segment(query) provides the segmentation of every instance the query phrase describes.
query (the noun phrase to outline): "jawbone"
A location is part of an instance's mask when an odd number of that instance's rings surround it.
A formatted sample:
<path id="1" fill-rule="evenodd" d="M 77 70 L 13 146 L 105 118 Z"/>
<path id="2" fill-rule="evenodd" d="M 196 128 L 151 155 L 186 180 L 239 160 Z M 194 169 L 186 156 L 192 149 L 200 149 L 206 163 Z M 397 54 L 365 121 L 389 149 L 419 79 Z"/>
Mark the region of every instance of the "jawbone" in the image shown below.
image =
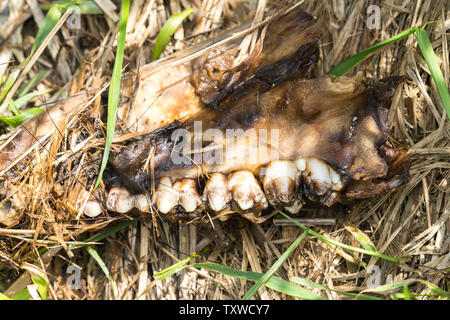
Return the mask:
<path id="1" fill-rule="evenodd" d="M 176 59 L 168 60 L 155 69 L 152 65 L 143 67 L 137 78 L 130 78 L 123 83 L 122 104 L 118 111 L 119 124 L 129 133 L 138 137 L 128 141 L 113 157 L 112 178 L 105 181 L 108 191 L 106 206 L 110 211 L 125 213 L 134 210 L 148 212 L 156 208 L 162 216 L 174 221 L 207 221 L 212 218 L 226 219 L 230 213 L 237 212 L 254 222 L 265 221 L 262 213 L 274 206 L 296 214 L 309 201 L 332 207 L 336 202 L 369 197 L 399 186 L 407 180 L 409 166 L 405 151 L 393 149 L 387 142 L 389 127 L 386 108 L 395 87 L 401 81 L 401 77 L 392 77 L 373 83 L 363 80 L 360 75 L 353 77 L 306 79 L 308 69 L 318 58 L 318 39 L 321 33 L 313 18 L 299 9 L 274 19 L 264 30 L 252 53 L 240 63 L 235 66 L 240 40 L 231 41 L 186 62 L 172 64 Z M 31 142 L 19 136 L 3 149 L 19 154 Z M 101 203 L 91 198 L 84 209 L 86 215 L 94 217 L 103 211 Z M 0 220 L 15 209 L 0 203 Z M 14 156 L 2 160 L 0 153 L 0 167 L 11 162 Z M 41 124 L 36 131 L 45 132 L 49 129 Z M 78 105 L 87 101 L 85 97 L 79 99 Z"/>

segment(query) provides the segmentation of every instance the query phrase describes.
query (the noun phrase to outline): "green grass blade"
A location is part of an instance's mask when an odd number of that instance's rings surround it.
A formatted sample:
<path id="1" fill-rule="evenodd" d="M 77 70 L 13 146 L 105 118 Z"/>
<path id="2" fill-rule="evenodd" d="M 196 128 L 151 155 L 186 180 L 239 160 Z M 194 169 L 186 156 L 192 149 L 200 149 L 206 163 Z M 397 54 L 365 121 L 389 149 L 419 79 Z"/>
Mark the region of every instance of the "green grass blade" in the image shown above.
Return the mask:
<path id="1" fill-rule="evenodd" d="M 42 112 L 44 110 L 38 107 L 33 107 L 35 108 L 30 108 L 18 114 L 13 116 L 7 117 L 0 116 L 0 121 L 2 121 L 7 124 L 14 127 L 15 128 L 24 122 L 38 114 Z"/>
<path id="2" fill-rule="evenodd" d="M 433 80 L 435 84 L 439 95 L 446 111 L 449 119 L 450 119 L 450 96 L 449 91 L 447 87 L 441 70 L 431 44 L 430 40 L 426 31 L 419 27 L 415 35 L 416 39 L 421 50 L 430 72 Z"/>
<path id="3" fill-rule="evenodd" d="M 194 253 L 191 256 L 159 272 L 155 274 L 154 275 L 155 279 L 162 280 L 180 271 L 185 268 L 190 261 L 194 259 L 198 255 Z"/>
<path id="4" fill-rule="evenodd" d="M 44 10 L 48 10 L 52 5 L 58 5 L 63 11 L 69 7 L 73 6 L 77 6 L 79 10 L 80 14 L 101 14 L 102 12 L 101 10 L 94 1 L 81 1 L 67 0 L 63 0 L 61 1 L 53 1 L 51 5 L 43 5 L 39 6 Z"/>
<path id="5" fill-rule="evenodd" d="M 130 5 L 130 0 L 122 0 L 121 12 L 118 30 L 118 36 L 116 56 L 112 75 L 108 97 L 107 129 L 105 147 L 99 174 L 97 181 L 94 188 L 97 188 L 101 181 L 103 173 L 106 167 L 108 160 L 115 129 L 116 121 L 116 117 L 119 99 L 121 83 L 121 77 L 125 44 L 126 32 L 128 18 Z"/>
<path id="6" fill-rule="evenodd" d="M 286 294 L 295 297 L 308 300 L 325 300 L 321 296 L 317 295 L 310 291 L 306 289 L 282 279 L 274 276 L 271 276 L 264 285 L 272 289 Z M 254 272 L 237 270 L 215 263 L 195 263 L 191 265 L 189 265 L 198 268 L 204 268 L 208 270 L 218 272 L 225 275 L 256 282 L 265 275 L 262 273 Z"/>
<path id="7" fill-rule="evenodd" d="M 425 283 L 430 289 L 433 294 L 441 297 L 448 300 L 449 298 L 450 300 L 450 291 L 446 291 L 438 287 L 432 283 L 428 282 L 425 282 Z"/>
<path id="8" fill-rule="evenodd" d="M 6 294 L 0 293 L 0 301 L 5 300 L 12 300 L 12 299 L 5 295 Z"/>
<path id="9" fill-rule="evenodd" d="M 308 230 L 310 234 L 327 243 L 349 250 L 374 256 L 380 258 L 399 264 L 400 264 L 400 259 L 396 258 L 377 252 L 375 252 L 355 247 L 350 246 L 328 238 L 319 233 L 314 231 L 315 230 L 310 229 L 294 220 L 287 215 L 283 211 L 278 211 L 281 215 L 292 222 L 296 225 L 305 230 Z"/>
<path id="10" fill-rule="evenodd" d="M 3 80 L 2 83 L 3 87 L 0 93 L 0 103 L 2 103 L 7 94 L 14 84 L 20 72 L 20 68 L 19 70 L 18 68 L 11 72 L 11 74 L 6 78 L 8 79 L 1 79 Z"/>
<path id="11" fill-rule="evenodd" d="M 157 60 L 170 40 L 171 37 L 178 27 L 183 21 L 187 17 L 194 12 L 194 8 L 189 8 L 180 13 L 172 15 L 165 23 L 158 34 L 151 58 L 151 62 Z"/>
<path id="12" fill-rule="evenodd" d="M 17 95 L 19 98 L 23 96 L 29 92 L 32 88 L 42 80 L 47 73 L 49 71 L 45 70 L 43 70 L 38 73 L 25 85 L 19 90 Z"/>
<path id="13" fill-rule="evenodd" d="M 94 259 L 99 265 L 105 275 L 108 279 L 111 285 L 114 297 L 117 297 L 118 293 L 116 285 L 114 280 L 111 276 L 109 271 L 107 267 L 95 249 L 90 246 L 86 246 L 85 248 L 87 251 Z"/>
<path id="14" fill-rule="evenodd" d="M 298 237 L 280 257 L 266 273 L 261 277 L 256 282 L 244 296 L 242 299 L 247 300 L 251 298 L 259 289 L 263 285 L 269 280 L 269 279 L 276 271 L 286 260 L 299 245 L 301 243 L 308 233 L 308 231 L 305 231 Z"/>
<path id="15" fill-rule="evenodd" d="M 37 290 L 42 300 L 47 300 L 47 290 L 48 282 L 43 278 L 39 276 L 38 278 L 32 278 L 32 282 L 37 285 Z"/>
<path id="16" fill-rule="evenodd" d="M 47 13 L 41 26 L 39 29 L 32 47 L 31 52 L 27 58 L 26 58 L 22 64 L 25 65 L 37 49 L 42 43 L 52 30 L 58 22 L 62 15 L 62 12 L 58 5 L 52 5 Z"/>
<path id="17" fill-rule="evenodd" d="M 29 300 L 31 299 L 31 295 L 28 289 L 29 288 L 25 288 L 10 298 L 13 300 Z"/>
<path id="18" fill-rule="evenodd" d="M 349 297 L 358 299 L 359 300 L 383 300 L 383 299 L 376 297 L 362 294 L 358 294 L 340 291 L 332 289 L 320 284 L 298 277 L 292 277 L 291 276 L 290 281 L 301 285 L 323 290 L 335 292 L 341 295 Z"/>
<path id="19" fill-rule="evenodd" d="M 345 229 L 350 232 L 365 250 L 370 250 L 368 251 L 376 252 L 377 251 L 375 246 L 368 236 L 363 232 L 353 225 L 347 225 L 349 226 L 345 226 Z"/>
<path id="20" fill-rule="evenodd" d="M 327 74 L 332 75 L 339 77 L 345 74 L 349 71 L 355 66 L 362 61 L 369 57 L 373 53 L 394 42 L 404 38 L 415 32 L 417 29 L 417 27 L 413 27 L 406 30 L 386 40 L 376 44 L 349 57 L 340 62 L 340 63 L 331 69 Z"/>

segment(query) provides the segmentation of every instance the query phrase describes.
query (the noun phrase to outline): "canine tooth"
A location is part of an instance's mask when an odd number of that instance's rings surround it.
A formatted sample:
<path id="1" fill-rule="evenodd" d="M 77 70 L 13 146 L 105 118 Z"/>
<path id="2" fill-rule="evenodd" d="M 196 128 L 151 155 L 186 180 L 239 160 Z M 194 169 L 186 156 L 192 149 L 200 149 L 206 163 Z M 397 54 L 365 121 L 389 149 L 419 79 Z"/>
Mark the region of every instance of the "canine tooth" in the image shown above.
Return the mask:
<path id="1" fill-rule="evenodd" d="M 202 201 L 196 189 L 195 181 L 191 179 L 184 179 L 175 182 L 173 186 L 179 192 L 179 196 L 178 203 L 183 207 L 186 212 L 194 212 L 198 207 L 202 205 Z"/>
<path id="2" fill-rule="evenodd" d="M 306 159 L 302 158 L 299 158 L 295 160 L 296 168 L 297 166 L 298 171 L 305 171 L 306 167 Z"/>
<path id="3" fill-rule="evenodd" d="M 101 204 L 98 200 L 94 199 L 89 199 L 86 203 L 83 212 L 86 216 L 93 218 L 98 216 L 99 215 L 103 212 L 103 209 Z"/>
<path id="4" fill-rule="evenodd" d="M 267 200 L 263 192 L 257 182 L 253 174 L 249 171 L 238 171 L 231 174 L 228 183 L 229 190 L 231 190 L 232 196 L 233 198 L 242 210 L 247 210 L 255 206 L 255 205 L 261 209 L 267 207 Z"/>
<path id="5" fill-rule="evenodd" d="M 327 164 L 320 160 L 315 158 L 309 158 L 306 162 L 306 170 L 310 175 L 311 180 L 315 186 L 317 195 L 322 195 L 326 193 L 328 189 L 330 189 L 332 181 L 331 180 L 330 174 L 328 169 L 329 167 Z"/>
<path id="6" fill-rule="evenodd" d="M 275 204 L 278 202 L 286 203 L 290 202 L 294 192 L 297 173 L 297 167 L 295 163 L 291 161 L 273 161 L 266 167 L 266 174 L 263 180 L 263 186 L 270 203 Z"/>
<path id="7" fill-rule="evenodd" d="M 172 186 L 171 177 L 162 177 L 159 182 L 155 195 L 156 205 L 157 208 L 161 213 L 166 214 L 173 210 L 173 208 L 178 204 L 179 192 Z"/>
<path id="8" fill-rule="evenodd" d="M 228 184 L 226 179 L 224 175 L 220 173 L 214 173 L 210 175 L 210 176 L 205 186 L 204 192 L 202 198 L 203 201 L 208 203 L 209 207 L 214 211 L 218 212 L 226 208 L 227 204 L 231 201 L 231 194 L 228 189 Z"/>
<path id="9" fill-rule="evenodd" d="M 111 211 L 121 213 L 125 213 L 131 211 L 134 206 L 134 198 L 126 189 L 119 187 L 112 187 L 108 195 L 106 203 L 107 209 Z"/>

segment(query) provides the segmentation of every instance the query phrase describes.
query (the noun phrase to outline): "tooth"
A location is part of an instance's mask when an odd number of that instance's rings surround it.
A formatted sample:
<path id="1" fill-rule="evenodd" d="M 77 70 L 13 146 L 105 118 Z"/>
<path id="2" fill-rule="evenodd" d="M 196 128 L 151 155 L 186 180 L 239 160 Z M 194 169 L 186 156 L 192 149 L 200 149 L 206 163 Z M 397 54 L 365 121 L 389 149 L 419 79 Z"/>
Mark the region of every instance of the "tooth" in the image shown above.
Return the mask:
<path id="1" fill-rule="evenodd" d="M 155 193 L 156 207 L 161 213 L 166 214 L 173 210 L 173 208 L 178 204 L 179 192 L 172 186 L 171 177 L 161 177 L 157 189 Z"/>
<path id="2" fill-rule="evenodd" d="M 104 211 L 100 202 L 94 198 L 92 198 L 87 201 L 85 206 L 83 212 L 86 216 L 93 218 L 98 216 L 99 215 Z"/>
<path id="3" fill-rule="evenodd" d="M 108 195 L 106 203 L 107 209 L 111 211 L 121 213 L 125 213 L 131 211 L 134 206 L 134 198 L 126 189 L 119 187 L 112 187 Z"/>
<path id="4" fill-rule="evenodd" d="M 295 188 L 295 184 L 297 173 L 297 167 L 294 162 L 285 160 L 286 161 L 273 161 L 267 166 L 266 170 L 266 174 L 263 181 L 263 185 L 267 196 L 270 203 L 275 205 L 277 203 L 286 203 L 290 202 L 294 193 Z"/>
<path id="5" fill-rule="evenodd" d="M 202 201 L 196 189 L 195 181 L 191 179 L 185 179 L 174 182 L 174 188 L 179 191 L 179 204 L 183 207 L 186 212 L 193 212 L 202 205 Z"/>
<path id="6" fill-rule="evenodd" d="M 4 202 L 0 202 L 0 227 L 3 223 L 6 227 L 9 227 L 19 222 L 19 213 L 16 209 L 14 205 L 9 201 L 2 201 Z"/>
<path id="7" fill-rule="evenodd" d="M 292 201 L 290 205 L 283 208 L 285 209 L 291 213 L 295 214 L 299 212 L 302 208 L 304 203 L 303 202 L 301 199 L 294 199 L 296 200 Z"/>
<path id="8" fill-rule="evenodd" d="M 147 198 L 144 194 L 139 194 L 135 196 L 134 197 L 134 207 L 138 209 L 141 212 L 149 212 L 150 210 L 150 206 L 149 202 Z"/>
<path id="9" fill-rule="evenodd" d="M 311 180 L 314 185 L 316 194 L 321 195 L 325 194 L 331 187 L 331 179 L 327 164 L 320 160 L 315 158 L 308 158 L 306 162 L 306 172 L 308 172 Z"/>
<path id="10" fill-rule="evenodd" d="M 255 206 L 257 209 L 267 208 L 267 200 L 264 194 L 254 176 L 250 171 L 238 171 L 233 173 L 230 177 L 228 182 L 228 186 L 231 191 L 233 199 L 239 206 L 243 210 L 247 210 Z"/>
<path id="11" fill-rule="evenodd" d="M 329 171 L 332 184 L 332 190 L 338 191 L 342 189 L 343 185 L 340 176 L 333 168 L 329 167 Z"/>
<path id="12" fill-rule="evenodd" d="M 298 171 L 305 171 L 306 167 L 306 159 L 302 158 L 299 158 L 295 160 L 296 168 L 297 166 Z"/>
<path id="13" fill-rule="evenodd" d="M 228 189 L 228 184 L 226 179 L 224 175 L 220 173 L 214 173 L 210 175 L 210 176 L 205 186 L 204 192 L 202 198 L 203 201 L 208 203 L 209 207 L 214 211 L 217 212 L 221 211 L 227 207 L 227 205 L 231 200 L 231 194 Z"/>

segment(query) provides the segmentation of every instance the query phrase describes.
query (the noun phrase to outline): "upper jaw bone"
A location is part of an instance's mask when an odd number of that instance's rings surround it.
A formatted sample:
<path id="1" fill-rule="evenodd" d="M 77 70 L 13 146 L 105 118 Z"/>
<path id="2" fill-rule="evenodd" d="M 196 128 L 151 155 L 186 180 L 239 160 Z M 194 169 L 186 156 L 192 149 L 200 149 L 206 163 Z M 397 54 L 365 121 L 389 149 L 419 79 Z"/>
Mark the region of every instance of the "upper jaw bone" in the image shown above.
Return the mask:
<path id="1" fill-rule="evenodd" d="M 231 191 L 233 199 L 238 205 L 241 210 L 258 209 L 263 209 L 267 208 L 267 200 L 264 194 L 254 176 L 250 171 L 243 170 L 241 171 L 237 171 L 231 174 L 228 183 L 228 187 Z"/>

